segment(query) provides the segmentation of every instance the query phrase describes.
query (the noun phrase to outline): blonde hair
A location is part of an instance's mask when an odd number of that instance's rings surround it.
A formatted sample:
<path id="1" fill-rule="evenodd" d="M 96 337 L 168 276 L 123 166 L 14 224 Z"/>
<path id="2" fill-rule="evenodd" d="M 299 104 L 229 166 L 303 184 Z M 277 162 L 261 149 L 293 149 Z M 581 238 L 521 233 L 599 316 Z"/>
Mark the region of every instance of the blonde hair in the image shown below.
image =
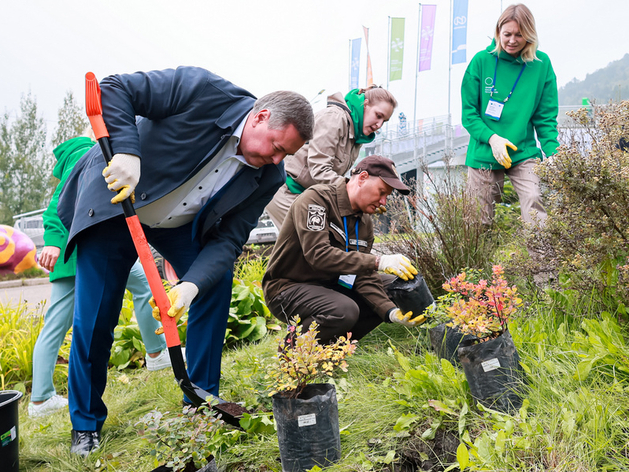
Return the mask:
<path id="1" fill-rule="evenodd" d="M 383 101 L 387 102 L 392 105 L 393 109 L 397 108 L 398 103 L 391 92 L 379 86 L 374 84 L 369 87 L 359 89 L 358 94 L 365 94 L 365 99 L 368 100 L 371 105 Z"/>
<path id="2" fill-rule="evenodd" d="M 524 62 L 530 62 L 538 59 L 536 53 L 538 46 L 538 41 L 534 17 L 529 9 L 523 4 L 514 4 L 506 8 L 498 20 L 495 32 L 495 48 L 493 52 L 499 54 L 503 50 L 501 45 L 500 34 L 502 27 L 507 23 L 514 20 L 518 25 L 521 34 L 523 38 L 527 43 L 519 54 Z"/>

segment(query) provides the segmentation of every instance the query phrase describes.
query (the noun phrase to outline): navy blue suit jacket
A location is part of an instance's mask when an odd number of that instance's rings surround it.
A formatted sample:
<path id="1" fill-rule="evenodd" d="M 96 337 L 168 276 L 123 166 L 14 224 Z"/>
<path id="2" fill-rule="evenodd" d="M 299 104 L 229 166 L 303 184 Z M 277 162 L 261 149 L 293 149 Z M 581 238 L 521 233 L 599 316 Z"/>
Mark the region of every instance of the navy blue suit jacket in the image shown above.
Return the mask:
<path id="1" fill-rule="evenodd" d="M 203 68 L 180 67 L 176 69 L 110 76 L 101 81 L 103 116 L 109 132 L 113 152 L 135 154 L 141 157 L 141 177 L 136 189 L 136 209 L 148 204 L 174 190 L 193 176 L 215 156 L 253 106 L 255 96 Z M 195 220 L 196 234 L 190 235 L 203 243 L 203 249 L 182 280 L 193 282 L 204 292 L 232 266 L 264 208 L 285 180 L 284 165 L 280 163 L 255 169 L 246 166 L 234 179 L 219 199 L 202 209 Z M 121 207 L 110 203 L 113 193 L 109 191 L 102 175 L 105 163 L 99 146 L 94 146 L 77 164 L 67 180 L 59 199 L 58 214 L 70 233 L 66 250 L 66 257 L 73 251 L 77 236 L 85 229 L 123 214 Z"/>

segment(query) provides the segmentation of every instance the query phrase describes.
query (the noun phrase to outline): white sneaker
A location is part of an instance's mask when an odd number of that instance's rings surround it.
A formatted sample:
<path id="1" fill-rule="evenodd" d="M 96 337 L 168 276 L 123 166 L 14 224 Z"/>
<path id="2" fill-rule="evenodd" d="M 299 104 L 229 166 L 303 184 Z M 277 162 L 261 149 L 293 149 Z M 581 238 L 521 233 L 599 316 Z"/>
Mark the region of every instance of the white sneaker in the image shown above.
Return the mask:
<path id="1" fill-rule="evenodd" d="M 65 408 L 68 404 L 68 400 L 60 395 L 55 395 L 40 404 L 35 404 L 32 402 L 29 403 L 28 408 L 28 412 L 29 416 L 34 417 L 41 417 L 49 415 L 60 409 Z"/>
<path id="2" fill-rule="evenodd" d="M 147 354 L 145 358 L 146 362 L 147 369 L 150 371 L 155 371 L 171 367 L 171 363 L 169 355 L 168 349 L 164 349 L 156 358 L 152 358 Z"/>

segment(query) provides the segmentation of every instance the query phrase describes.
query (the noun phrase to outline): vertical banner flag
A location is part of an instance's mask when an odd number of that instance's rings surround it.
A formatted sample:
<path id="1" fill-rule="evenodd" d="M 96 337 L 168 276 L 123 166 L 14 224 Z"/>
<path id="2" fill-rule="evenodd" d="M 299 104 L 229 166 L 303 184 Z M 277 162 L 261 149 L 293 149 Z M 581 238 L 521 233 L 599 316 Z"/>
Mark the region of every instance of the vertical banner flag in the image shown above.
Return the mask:
<path id="1" fill-rule="evenodd" d="M 359 38 L 351 40 L 351 52 L 350 75 L 350 91 L 359 87 L 359 78 L 360 56 L 361 40 L 362 39 Z"/>
<path id="2" fill-rule="evenodd" d="M 368 40 L 369 32 L 369 28 L 367 28 L 363 26 L 366 44 L 367 60 L 367 81 L 366 86 L 368 87 L 372 85 L 373 85 L 373 77 L 371 61 L 369 51 Z"/>
<path id="3" fill-rule="evenodd" d="M 403 79 L 402 78 L 404 43 L 404 36 L 405 18 L 391 18 L 390 56 L 389 73 L 389 80 L 391 81 Z"/>
<path id="4" fill-rule="evenodd" d="M 436 5 L 422 5 L 421 32 L 419 64 L 419 72 L 429 70 L 431 69 L 431 61 L 436 11 Z"/>
<path id="5" fill-rule="evenodd" d="M 466 36 L 467 28 L 468 6 L 468 0 L 454 0 L 452 24 L 452 59 L 451 64 L 466 63 Z"/>

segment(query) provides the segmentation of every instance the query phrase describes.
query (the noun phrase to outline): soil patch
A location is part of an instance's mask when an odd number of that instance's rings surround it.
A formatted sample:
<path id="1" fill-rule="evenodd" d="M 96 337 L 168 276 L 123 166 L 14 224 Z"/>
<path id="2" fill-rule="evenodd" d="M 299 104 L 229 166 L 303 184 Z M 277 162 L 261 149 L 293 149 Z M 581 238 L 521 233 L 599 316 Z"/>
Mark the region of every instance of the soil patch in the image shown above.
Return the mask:
<path id="1" fill-rule="evenodd" d="M 456 451 L 460 442 L 458 437 L 450 431 L 439 429 L 436 433 L 435 438 L 431 440 L 425 440 L 421 438 L 421 431 L 411 437 L 398 452 L 401 459 L 400 463 L 395 465 L 391 472 L 409 472 L 428 471 L 433 472 L 444 471 L 448 466 L 456 461 Z"/>

